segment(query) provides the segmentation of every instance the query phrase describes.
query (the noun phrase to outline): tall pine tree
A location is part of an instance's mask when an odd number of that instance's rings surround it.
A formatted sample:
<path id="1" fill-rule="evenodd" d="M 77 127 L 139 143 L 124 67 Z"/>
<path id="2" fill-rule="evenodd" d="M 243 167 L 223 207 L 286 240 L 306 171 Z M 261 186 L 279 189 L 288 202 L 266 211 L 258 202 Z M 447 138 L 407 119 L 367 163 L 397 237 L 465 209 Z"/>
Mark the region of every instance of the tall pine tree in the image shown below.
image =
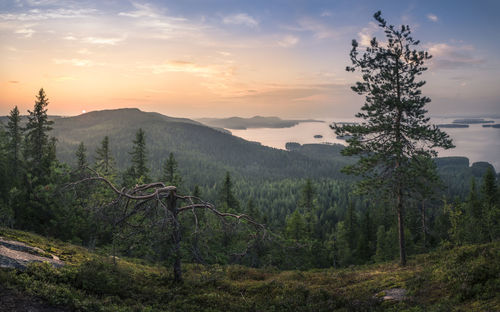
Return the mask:
<path id="1" fill-rule="evenodd" d="M 423 65 L 431 56 L 426 52 L 414 49 L 420 42 L 412 38 L 409 26 L 402 25 L 400 29 L 388 24 L 382 17 L 380 11 L 373 16 L 387 36 L 387 43 L 380 44 L 374 37 L 364 53 L 360 55 L 358 42 L 353 40 L 350 55 L 352 66 L 346 68 L 350 73 L 359 70 L 362 74 L 363 82 L 358 82 L 351 88 L 360 95 L 366 95 L 365 103 L 356 117 L 365 120 L 358 124 L 332 126 L 335 130 L 337 135 L 348 136 L 348 146 L 342 151 L 342 155 L 359 157 L 358 162 L 344 168 L 344 172 L 361 176 L 363 178 L 358 185 L 361 192 L 374 192 L 378 195 L 385 193 L 386 197 L 392 199 L 398 220 L 400 259 L 402 265 L 406 265 L 405 225 L 404 227 L 406 199 L 413 180 L 411 164 L 416 158 L 424 157 L 429 158 L 437 155 L 435 147 L 449 148 L 453 147 L 452 142 L 446 133 L 429 124 L 429 118 L 425 116 L 426 112 L 425 105 L 430 102 L 429 98 L 421 95 L 421 88 L 426 82 L 416 80 L 426 69 Z"/>
<path id="2" fill-rule="evenodd" d="M 128 186 L 136 184 L 141 184 L 150 182 L 149 169 L 147 165 L 147 154 L 145 132 L 140 128 L 136 133 L 136 137 L 133 143 L 132 151 L 130 152 L 131 158 L 131 166 L 126 172 L 124 176 L 124 184 Z"/>
<path id="3" fill-rule="evenodd" d="M 10 115 L 8 116 L 7 133 L 8 143 L 7 147 L 9 156 L 9 162 L 10 176 L 12 181 L 12 185 L 15 186 L 19 184 L 21 167 L 21 150 L 22 144 L 23 130 L 20 123 L 21 121 L 21 117 L 17 105 L 10 111 Z"/>
<path id="4" fill-rule="evenodd" d="M 114 171 L 115 162 L 110 150 L 109 141 L 109 137 L 105 136 L 101 142 L 101 146 L 96 149 L 95 154 L 96 154 L 95 159 L 95 163 L 94 168 L 100 173 L 108 177 L 113 176 L 115 169 Z"/>
<path id="5" fill-rule="evenodd" d="M 25 128 L 26 133 L 25 140 L 25 149 L 24 153 L 26 161 L 27 161 L 29 170 L 33 178 L 41 179 L 49 173 L 51 160 L 55 160 L 54 155 L 55 142 L 49 140 L 49 132 L 52 128 L 53 121 L 49 121 L 47 113 L 47 107 L 49 103 L 48 99 L 43 88 L 38 91 L 33 111 L 29 111 L 28 120 L 27 124 Z"/>

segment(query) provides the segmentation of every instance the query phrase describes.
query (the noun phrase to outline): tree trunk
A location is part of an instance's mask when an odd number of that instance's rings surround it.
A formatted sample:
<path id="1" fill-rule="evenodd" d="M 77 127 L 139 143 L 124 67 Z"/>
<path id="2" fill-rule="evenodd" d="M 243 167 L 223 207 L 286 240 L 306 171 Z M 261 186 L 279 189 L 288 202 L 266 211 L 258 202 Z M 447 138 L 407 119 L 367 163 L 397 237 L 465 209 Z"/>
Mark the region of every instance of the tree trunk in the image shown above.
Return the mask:
<path id="1" fill-rule="evenodd" d="M 168 208 L 171 212 L 173 216 L 173 231 L 172 236 L 174 244 L 174 265 L 173 269 L 174 277 L 174 282 L 178 283 L 182 283 L 181 255 L 180 249 L 181 233 L 180 225 L 178 219 L 178 213 L 176 205 L 176 195 L 175 191 L 171 191 L 171 192 L 167 200 Z"/>
<path id="2" fill-rule="evenodd" d="M 404 213 L 402 197 L 402 191 L 400 187 L 399 187 L 398 192 L 397 199 L 397 203 L 398 225 L 399 240 L 400 258 L 400 264 L 403 266 L 407 265 L 406 264 L 406 253 L 405 246 L 404 225 Z"/>
<path id="3" fill-rule="evenodd" d="M 425 206 L 425 200 L 422 200 L 422 223 L 423 245 L 424 251 L 426 248 L 426 223 Z"/>

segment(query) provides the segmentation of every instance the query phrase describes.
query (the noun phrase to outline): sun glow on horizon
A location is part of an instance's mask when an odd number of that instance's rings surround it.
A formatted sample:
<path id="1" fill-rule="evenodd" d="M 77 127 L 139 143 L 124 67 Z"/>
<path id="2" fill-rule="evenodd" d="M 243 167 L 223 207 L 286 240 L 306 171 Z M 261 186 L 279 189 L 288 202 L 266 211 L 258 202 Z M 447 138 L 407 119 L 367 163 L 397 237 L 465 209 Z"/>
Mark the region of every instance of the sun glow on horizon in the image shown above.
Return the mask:
<path id="1" fill-rule="evenodd" d="M 0 69 L 0 115 L 6 115 L 15 104 L 24 112 L 32 107 L 37 90 L 43 87 L 49 96 L 51 114 L 74 115 L 88 111 L 129 107 L 171 115 L 195 117 L 218 116 L 252 116 L 260 114 L 294 117 L 352 116 L 362 104 L 363 98 L 353 93 L 349 87 L 360 78 L 345 71 L 351 39 L 356 38 L 362 43 L 378 33 L 371 19 L 372 12 L 381 9 L 393 24 L 408 23 L 409 16 L 401 17 L 403 9 L 376 8 L 371 2 L 362 0 L 363 10 L 355 12 L 332 3 L 299 8 L 292 5 L 286 8 L 275 1 L 230 4 L 217 0 L 208 5 L 201 0 L 196 6 L 135 1 L 104 4 L 98 1 L 80 2 L 17 0 L 4 3 L 0 15 Z M 469 103 L 480 96 L 482 101 L 474 108 L 486 111 L 497 111 L 500 101 L 500 94 L 491 75 L 498 76 L 498 68 L 489 64 L 487 75 L 480 68 L 487 58 L 485 50 L 481 51 L 476 38 L 455 39 L 461 35 L 456 25 L 446 25 L 441 10 L 432 10 L 433 23 L 428 22 L 431 11 L 413 12 L 411 25 L 420 23 L 416 36 L 423 41 L 422 47 L 436 55 L 425 78 L 428 82 L 424 91 L 432 98 L 431 113 L 470 110 Z M 436 31 L 435 25 L 440 25 L 442 32 Z M 497 56 L 488 55 L 499 63 Z"/>

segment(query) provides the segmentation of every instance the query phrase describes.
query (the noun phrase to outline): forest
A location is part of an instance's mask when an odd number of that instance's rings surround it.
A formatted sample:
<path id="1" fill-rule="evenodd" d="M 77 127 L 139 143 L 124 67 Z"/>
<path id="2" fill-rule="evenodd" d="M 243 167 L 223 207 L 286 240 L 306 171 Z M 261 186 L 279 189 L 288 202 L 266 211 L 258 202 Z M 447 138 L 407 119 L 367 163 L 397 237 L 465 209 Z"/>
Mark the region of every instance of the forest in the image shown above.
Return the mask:
<path id="1" fill-rule="evenodd" d="M 341 172 L 341 168 L 355 160 L 341 155 L 342 145 L 307 144 L 289 151 L 276 150 L 258 145 L 188 120 L 172 120 L 162 115 L 131 110 L 93 112 L 76 117 L 50 118 L 47 114 L 47 96 L 40 89 L 34 109 L 26 116 L 21 116 L 17 108 L 13 108 L 1 133 L 1 217 L 2 225 L 38 233 L 93 248 L 110 248 L 114 235 L 126 235 L 127 226 L 112 235 L 112 221 L 103 216 L 117 208 L 108 207 L 104 213 L 101 207 L 114 199 L 105 186 L 93 182 L 70 191 L 66 185 L 93 174 L 87 167 L 119 186 L 127 187 L 157 181 L 176 186 L 180 194 L 198 196 L 218 207 L 221 211 L 247 214 L 264 225 L 273 236 L 251 247 L 243 257 L 235 258 L 244 240 L 245 226 L 232 228 L 236 233 L 229 242 L 219 238 L 225 235 L 218 220 L 207 217 L 200 221 L 199 250 L 193 255 L 193 220 L 188 215 L 183 223 L 182 258 L 213 264 L 238 263 L 258 267 L 271 265 L 283 269 L 303 269 L 337 267 L 391 260 L 398 256 L 396 219 L 387 199 L 362 196 L 355 194 L 355 178 Z M 446 244 L 482 243 L 497 240 L 499 233 L 499 221 L 497 175 L 489 163 L 475 163 L 470 166 L 467 158 L 436 158 L 433 165 L 440 177 L 428 189 L 426 194 L 417 194 L 409 199 L 406 219 L 409 255 L 422 253 Z M 127 239 L 120 239 L 117 248 L 119 254 L 157 261 L 171 261 L 171 246 L 160 244 L 146 237 L 148 230 Z M 138 125 L 138 129 L 130 129 L 130 124 Z"/>

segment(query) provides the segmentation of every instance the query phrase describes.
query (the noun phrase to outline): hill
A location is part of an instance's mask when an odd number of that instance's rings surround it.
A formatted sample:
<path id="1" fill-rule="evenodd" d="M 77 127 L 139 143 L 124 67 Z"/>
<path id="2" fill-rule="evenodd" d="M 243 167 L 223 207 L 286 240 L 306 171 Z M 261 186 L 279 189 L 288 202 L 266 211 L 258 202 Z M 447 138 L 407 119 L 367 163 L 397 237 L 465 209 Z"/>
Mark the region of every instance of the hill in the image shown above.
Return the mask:
<path id="1" fill-rule="evenodd" d="M 175 118 L 152 112 L 144 112 L 137 109 L 117 109 L 111 110 L 95 111 L 72 117 L 50 116 L 54 123 L 51 135 L 57 137 L 57 155 L 60 160 L 71 165 L 75 163 L 74 155 L 79 143 L 84 141 L 91 163 L 93 160 L 94 152 L 105 135 L 109 137 L 112 154 L 116 158 L 118 169 L 123 170 L 129 166 L 130 157 L 129 153 L 136 131 L 141 127 L 146 133 L 146 140 L 153 179 L 160 177 L 161 166 L 171 151 L 179 163 L 179 170 L 184 179 L 184 186 L 191 189 L 196 185 L 212 186 L 221 181 L 227 170 L 237 180 L 243 180 L 257 184 L 264 180 L 302 179 L 308 178 L 352 181 L 352 177 L 341 174 L 340 169 L 353 160 L 341 156 L 342 145 L 309 144 L 299 145 L 288 151 L 267 147 L 255 142 L 250 142 L 220 130 L 186 118 Z M 436 161 L 441 175 L 450 188 L 449 193 L 453 195 L 466 194 L 471 177 L 481 178 L 488 166 L 484 164 L 469 166 L 469 160 L 464 157 L 443 157 Z M 271 117 L 257 117 L 250 119 L 273 121 Z M 7 117 L 3 116 L 0 120 L 5 125 Z"/>
<path id="2" fill-rule="evenodd" d="M 437 251 L 412 257 L 406 267 L 401 267 L 392 262 L 340 269 L 327 269 L 304 271 L 280 271 L 273 268 L 256 269 L 239 266 L 206 266 L 185 264 L 185 283 L 174 284 L 170 270 L 164 267 L 147 263 L 136 259 L 118 259 L 115 266 L 106 252 L 92 253 L 82 248 L 28 233 L 0 228 L 0 236 L 47 250 L 62 259 L 67 265 L 61 268 L 55 268 L 48 264 L 36 263 L 29 265 L 25 271 L 10 269 L 0 269 L 0 301 L 12 303 L 12 298 L 22 303 L 24 308 L 43 305 L 46 311 L 264 311 L 478 311 L 498 311 L 500 307 L 500 242 L 441 249 Z"/>
<path id="3" fill-rule="evenodd" d="M 249 142 L 192 120 L 168 117 L 157 113 L 143 112 L 137 109 L 119 109 L 91 112 L 77 116 L 56 119 L 51 134 L 58 139 L 57 153 L 59 159 L 70 164 L 74 163 L 74 154 L 79 143 L 83 140 L 91 156 L 104 136 L 109 136 L 112 153 L 116 157 L 119 168 L 127 168 L 130 159 L 129 154 L 136 131 L 141 128 L 145 131 L 147 145 L 153 176 L 159 176 L 159 171 L 164 160 L 171 151 L 178 161 L 181 172 L 187 179 L 189 185 L 193 180 L 200 184 L 212 184 L 220 180 L 227 170 L 238 176 L 257 179 L 295 177 L 338 177 L 340 168 L 349 161 L 341 156 L 336 148 L 332 150 L 337 157 L 320 160 L 302 153 L 290 153 L 286 151 L 266 147 L 254 142 Z"/>
<path id="4" fill-rule="evenodd" d="M 302 122 L 323 122 L 323 121 L 311 119 L 303 120 L 284 120 L 278 117 L 269 117 L 256 116 L 249 118 L 234 117 L 226 118 L 203 118 L 196 120 L 209 126 L 216 127 L 234 129 L 238 129 L 243 130 L 249 128 L 285 128 L 292 127 Z"/>

